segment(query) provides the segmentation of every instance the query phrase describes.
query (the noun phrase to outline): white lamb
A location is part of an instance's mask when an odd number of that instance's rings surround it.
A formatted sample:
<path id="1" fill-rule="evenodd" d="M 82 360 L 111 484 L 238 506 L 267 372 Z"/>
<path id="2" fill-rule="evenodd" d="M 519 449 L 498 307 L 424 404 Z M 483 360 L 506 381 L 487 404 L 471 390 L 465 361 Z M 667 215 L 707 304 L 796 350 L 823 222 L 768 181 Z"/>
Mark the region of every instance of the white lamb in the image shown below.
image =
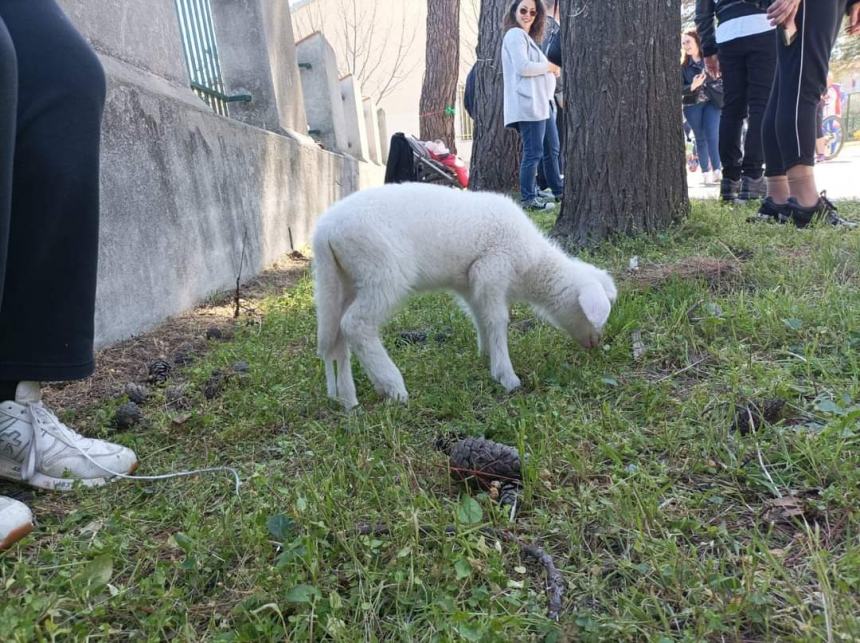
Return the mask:
<path id="1" fill-rule="evenodd" d="M 313 239 L 319 355 L 324 360 L 328 395 L 350 409 L 358 404 L 350 363 L 350 351 L 354 351 L 378 393 L 405 403 L 408 396 L 402 375 L 385 350 L 380 339 L 380 327 L 409 295 L 416 292 L 445 289 L 458 294 L 475 323 L 480 354 L 489 356 L 491 375 L 509 392 L 521 386 L 508 354 L 507 335 L 510 303 L 520 301 L 530 304 L 541 317 L 568 333 L 586 348 L 596 346 L 618 293 L 611 277 L 603 270 L 569 256 L 543 236 L 527 216 L 511 199 L 495 193 L 465 192 L 437 186 L 414 183 L 379 187 L 358 192 L 336 203 L 320 218 Z"/>

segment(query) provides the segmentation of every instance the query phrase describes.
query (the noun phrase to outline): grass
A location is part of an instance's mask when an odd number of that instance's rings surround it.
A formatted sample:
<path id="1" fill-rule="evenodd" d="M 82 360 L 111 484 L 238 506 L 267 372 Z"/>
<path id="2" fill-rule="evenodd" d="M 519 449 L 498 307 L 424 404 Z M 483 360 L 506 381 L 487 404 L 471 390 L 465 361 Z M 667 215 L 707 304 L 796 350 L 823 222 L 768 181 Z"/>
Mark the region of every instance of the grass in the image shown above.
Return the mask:
<path id="1" fill-rule="evenodd" d="M 190 419 L 178 424 L 158 399 L 145 407 L 149 426 L 117 435 L 107 428 L 117 399 L 67 419 L 86 432 L 104 435 L 137 449 L 144 474 L 229 463 L 239 469 L 244 483 L 238 496 L 226 474 L 158 482 L 121 482 L 99 490 L 37 495 L 31 503 L 39 522 L 35 533 L 0 558 L 0 639 L 291 640 L 613 640 L 685 641 L 856 640 L 860 635 L 860 332 L 860 233 L 747 225 L 742 213 L 698 202 L 688 223 L 662 236 L 608 244 L 586 257 L 617 274 L 621 292 L 601 350 L 586 352 L 546 324 L 511 332 L 511 353 L 524 390 L 509 396 L 493 383 L 477 355 L 472 326 L 444 294 L 416 298 L 387 326 L 385 340 L 412 394 L 407 407 L 382 403 L 356 367 L 362 411 L 347 416 L 326 398 L 321 364 L 315 356 L 311 280 L 263 304 L 266 315 L 183 372 L 196 395 Z M 483 524 L 507 525 L 505 517 L 485 495 L 471 492 L 481 508 L 479 517 L 431 444 L 445 431 L 481 435 L 516 446 L 525 454 L 524 508 L 513 530 L 551 552 L 567 583 L 561 622 L 547 620 L 542 570 L 510 544 L 497 542 L 480 531 Z M 723 281 L 671 277 L 650 285 L 625 274 L 630 256 L 638 256 L 642 269 L 699 255 L 743 262 L 739 277 Z M 732 429 L 736 405 L 761 397 L 786 400 L 782 419 L 744 434 Z M 250 375 L 231 379 L 222 395 L 208 402 L 199 392 L 212 371 L 240 360 L 250 363 Z M 428 344 L 400 346 L 395 340 L 400 330 L 429 330 Z M 385 536 L 357 536 L 356 525 L 371 522 L 390 526 Z M 638 328 L 647 352 L 633 360 L 631 335 Z M 846 215 L 860 216 L 860 204 L 843 207 Z M 451 338 L 438 344 L 433 334 L 445 331 Z M 516 308 L 514 319 L 528 318 L 529 310 Z"/>

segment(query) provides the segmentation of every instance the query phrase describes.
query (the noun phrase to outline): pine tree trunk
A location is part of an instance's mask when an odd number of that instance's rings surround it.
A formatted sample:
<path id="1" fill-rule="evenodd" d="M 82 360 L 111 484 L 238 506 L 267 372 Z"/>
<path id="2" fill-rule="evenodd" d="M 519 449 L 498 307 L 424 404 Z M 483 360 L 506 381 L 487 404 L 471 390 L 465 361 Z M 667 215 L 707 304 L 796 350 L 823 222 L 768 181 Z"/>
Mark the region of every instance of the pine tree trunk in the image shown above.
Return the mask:
<path id="1" fill-rule="evenodd" d="M 427 22 L 426 67 L 420 101 L 420 140 L 443 140 L 451 152 L 456 154 L 455 127 L 455 111 L 457 87 L 459 75 L 459 28 L 460 0 L 427 0 L 428 11 Z"/>
<path id="2" fill-rule="evenodd" d="M 475 94 L 476 112 L 469 189 L 509 193 L 518 185 L 520 150 L 519 136 L 516 131 L 504 126 L 503 105 L 503 76 L 501 60 L 501 49 L 503 34 L 501 24 L 510 0 L 482 0 L 479 22 L 479 32 Z"/>
<path id="3" fill-rule="evenodd" d="M 667 0 L 663 2 L 571 0 L 562 4 L 563 66 L 566 105 L 565 126 L 568 138 L 565 161 L 565 199 L 552 235 L 568 247 L 592 245 L 615 235 L 631 235 L 662 230 L 689 214 L 680 101 L 681 91 L 679 60 L 680 0 Z"/>

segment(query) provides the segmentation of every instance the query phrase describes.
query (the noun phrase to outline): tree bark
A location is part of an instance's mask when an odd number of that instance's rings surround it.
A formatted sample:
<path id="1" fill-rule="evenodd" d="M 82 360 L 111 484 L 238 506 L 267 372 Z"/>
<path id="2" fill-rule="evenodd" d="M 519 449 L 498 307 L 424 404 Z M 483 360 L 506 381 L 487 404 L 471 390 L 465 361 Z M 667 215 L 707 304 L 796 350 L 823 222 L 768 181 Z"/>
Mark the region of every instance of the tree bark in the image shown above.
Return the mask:
<path id="1" fill-rule="evenodd" d="M 475 97 L 476 109 L 470 179 L 470 189 L 508 193 L 518 185 L 520 154 L 520 141 L 516 130 L 504 127 L 503 100 L 504 92 L 501 53 L 503 34 L 501 24 L 510 0 L 482 0 L 479 22 Z"/>
<path id="2" fill-rule="evenodd" d="M 680 0 L 667 0 L 663 2 L 571 0 L 562 4 L 563 64 L 566 110 L 565 200 L 552 235 L 569 248 L 592 245 L 616 235 L 632 235 L 663 230 L 689 213 L 680 100 L 681 94 L 678 41 L 681 30 Z"/>
<path id="3" fill-rule="evenodd" d="M 443 140 L 452 153 L 456 154 L 455 125 L 455 113 L 457 86 L 459 75 L 459 28 L 460 0 L 427 0 L 428 11 L 427 20 L 426 67 L 420 101 L 420 139 L 425 140 Z"/>

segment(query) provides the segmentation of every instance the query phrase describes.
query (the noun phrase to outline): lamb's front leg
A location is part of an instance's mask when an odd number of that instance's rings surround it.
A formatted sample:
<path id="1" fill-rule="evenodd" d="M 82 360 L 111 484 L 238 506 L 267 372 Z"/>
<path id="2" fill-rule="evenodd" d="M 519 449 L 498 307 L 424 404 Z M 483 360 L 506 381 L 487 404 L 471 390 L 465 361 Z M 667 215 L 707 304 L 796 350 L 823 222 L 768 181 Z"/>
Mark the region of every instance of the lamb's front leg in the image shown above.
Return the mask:
<path id="1" fill-rule="evenodd" d="M 521 384 L 520 380 L 515 373 L 510 359 L 508 347 L 508 328 L 509 316 L 507 304 L 502 293 L 484 292 L 474 303 L 477 322 L 484 330 L 483 338 L 485 343 L 483 347 L 489 354 L 491 375 L 497 381 L 509 392 L 518 388 Z"/>
<path id="2" fill-rule="evenodd" d="M 403 402 L 408 401 L 408 395 L 402 375 L 386 351 L 379 336 L 379 328 L 388 317 L 391 307 L 387 306 L 381 309 L 379 299 L 371 297 L 366 298 L 359 296 L 348 309 L 341 322 L 341 328 L 351 349 L 355 354 L 371 381 L 376 391 L 386 397 Z"/>

